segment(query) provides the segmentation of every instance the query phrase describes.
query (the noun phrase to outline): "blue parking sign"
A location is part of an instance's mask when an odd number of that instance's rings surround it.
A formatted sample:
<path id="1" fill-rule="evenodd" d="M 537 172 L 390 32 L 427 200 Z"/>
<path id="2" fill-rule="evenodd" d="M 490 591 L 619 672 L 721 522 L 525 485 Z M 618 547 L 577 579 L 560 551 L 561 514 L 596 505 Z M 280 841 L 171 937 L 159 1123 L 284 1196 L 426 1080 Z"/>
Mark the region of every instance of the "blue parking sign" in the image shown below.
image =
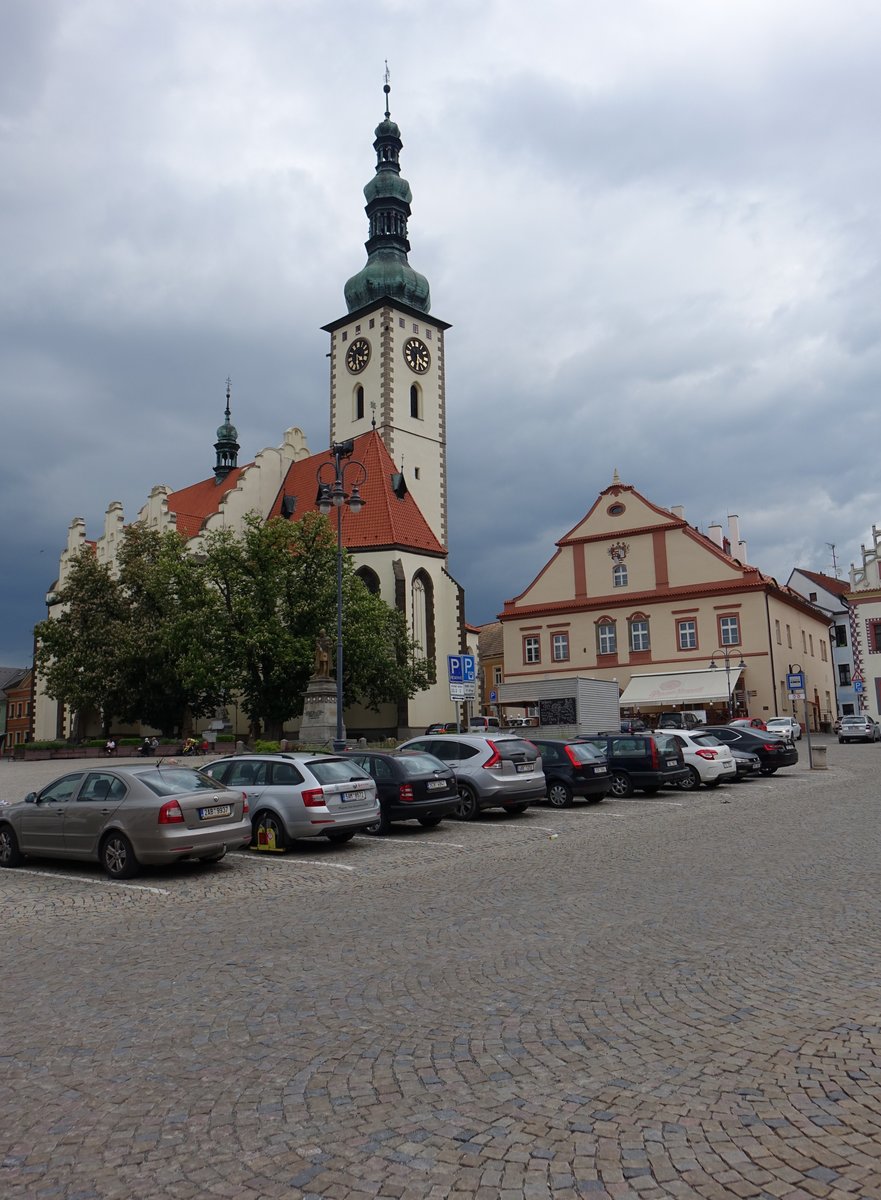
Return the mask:
<path id="1" fill-rule="evenodd" d="M 464 654 L 448 655 L 449 682 L 473 682 L 476 677 L 476 660 L 474 655 Z"/>

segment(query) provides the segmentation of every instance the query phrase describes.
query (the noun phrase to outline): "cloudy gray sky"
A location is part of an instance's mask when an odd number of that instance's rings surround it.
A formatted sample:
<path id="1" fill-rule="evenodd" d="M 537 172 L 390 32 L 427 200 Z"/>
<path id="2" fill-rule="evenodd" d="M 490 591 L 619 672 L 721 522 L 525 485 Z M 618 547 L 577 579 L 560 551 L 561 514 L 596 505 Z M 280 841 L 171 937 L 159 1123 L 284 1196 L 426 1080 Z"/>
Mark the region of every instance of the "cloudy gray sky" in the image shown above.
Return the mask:
<path id="1" fill-rule="evenodd" d="M 82 515 L 94 536 L 112 499 L 133 516 L 155 482 L 180 487 L 210 474 L 228 374 L 244 462 L 298 423 L 315 451 L 328 440 L 327 339 L 320 326 L 344 314 L 343 282 L 365 262 L 362 188 L 374 171 L 373 128 L 381 117 L 383 60 L 392 69 L 392 114 L 403 130 L 402 168 L 414 192 L 410 263 L 431 280 L 433 314 L 453 324 L 447 338 L 451 569 L 467 589 L 469 620 L 482 623 L 525 586 L 618 468 L 622 479 L 702 528 L 737 511 L 751 561 L 784 581 L 794 565 L 829 571 L 832 542 L 844 571 L 881 517 L 879 385 L 881 381 L 879 146 L 881 7 L 869 0 L 378 0 L 3 0 L 0 11 L 0 405 L 2 415 L 0 664 L 24 665 L 71 517 Z"/>

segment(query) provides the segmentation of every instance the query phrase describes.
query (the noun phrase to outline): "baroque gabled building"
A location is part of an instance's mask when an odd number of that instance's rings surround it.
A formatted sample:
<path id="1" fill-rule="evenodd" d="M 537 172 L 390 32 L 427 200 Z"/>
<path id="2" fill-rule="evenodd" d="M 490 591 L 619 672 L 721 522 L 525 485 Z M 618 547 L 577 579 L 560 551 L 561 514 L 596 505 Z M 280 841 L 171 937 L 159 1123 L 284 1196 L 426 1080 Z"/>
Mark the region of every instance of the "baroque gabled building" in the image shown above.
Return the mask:
<path id="1" fill-rule="evenodd" d="M 647 715 L 678 708 L 700 709 L 717 718 L 727 718 L 728 711 L 762 717 L 794 713 L 785 680 L 790 667 L 798 665 L 806 672 L 809 713 L 814 729 L 830 725 L 836 710 L 827 618 L 805 599 L 748 563 L 737 516 L 730 517 L 728 538 L 720 525 L 711 525 L 706 535 L 688 523 L 681 508 L 662 509 L 616 477 L 611 486 L 603 490 L 585 516 L 557 542 L 553 556 L 520 595 L 506 602 L 500 615 L 504 641 L 504 681 L 500 689 L 500 702 L 529 701 L 528 682 L 582 676 L 617 680 L 624 708 Z"/>
<path id="2" fill-rule="evenodd" d="M 400 706 L 387 705 L 378 713 L 356 708 L 345 713 L 348 733 L 381 736 L 418 732 L 450 708 L 445 657 L 467 648 L 463 590 L 447 571 L 446 415 L 444 337 L 449 325 L 431 314 L 429 282 L 409 265 L 408 223 L 412 193 L 400 170 L 401 134 L 389 111 L 389 85 L 385 82 L 385 113 L 375 131 L 376 170 L 364 189 L 369 228 L 366 265 L 344 284 L 345 314 L 324 327 L 330 337 L 330 444 L 352 441 L 351 454 L 367 471 L 361 494 L 367 505 L 357 516 L 346 510 L 342 523 L 342 539 L 366 585 L 405 615 L 412 635 L 434 666 L 435 683 Z M 331 450 L 311 455 L 300 427 L 289 427 L 280 446 L 262 450 L 251 462 L 239 467 L 239 432 L 233 424 L 228 380 L 224 418 L 214 444 L 216 459 L 212 475 L 177 490 L 163 484 L 153 487 L 135 519 L 161 531 L 176 529 L 198 550 L 199 539 L 215 528 L 239 528 L 248 513 L 297 519 L 317 509 L 319 472 L 332 456 Z M 122 504 L 114 500 L 106 510 L 103 533 L 90 541 L 83 518 L 72 520 L 56 581 L 47 596 L 49 615 L 58 615 L 57 591 L 64 585 L 73 556 L 87 544 L 101 561 L 113 565 L 126 522 Z M 69 737 L 74 717 L 37 687 L 37 738 Z"/>

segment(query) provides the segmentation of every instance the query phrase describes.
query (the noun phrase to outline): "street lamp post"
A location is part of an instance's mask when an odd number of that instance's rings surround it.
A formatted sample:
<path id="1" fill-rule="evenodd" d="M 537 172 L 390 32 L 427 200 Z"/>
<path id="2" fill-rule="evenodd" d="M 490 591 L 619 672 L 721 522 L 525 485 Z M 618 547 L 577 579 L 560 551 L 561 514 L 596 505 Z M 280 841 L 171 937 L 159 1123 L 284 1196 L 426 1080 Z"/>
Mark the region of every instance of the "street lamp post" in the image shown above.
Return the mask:
<path id="1" fill-rule="evenodd" d="M 319 486 L 318 509 L 325 517 L 335 508 L 337 519 L 337 593 L 336 696 L 336 737 L 333 744 L 335 751 L 345 749 L 345 739 L 343 735 L 343 576 L 342 511 L 345 504 L 354 515 L 358 515 L 366 502 L 359 491 L 367 480 L 367 470 L 361 462 L 352 458 L 355 443 L 350 439 L 331 446 L 332 461 L 325 461 L 318 467 L 317 476 Z M 347 477 L 354 476 L 354 482 L 350 483 L 351 491 L 346 491 Z"/>
<path id="2" fill-rule="evenodd" d="M 722 656 L 726 677 L 729 721 L 734 718 L 731 679 L 731 660 L 733 656 L 730 647 L 717 648 L 711 658 L 709 665 L 709 670 L 718 670 L 718 665 L 715 660 L 717 656 Z M 741 654 L 740 660 L 735 669 L 740 670 L 746 670 L 746 665 Z"/>

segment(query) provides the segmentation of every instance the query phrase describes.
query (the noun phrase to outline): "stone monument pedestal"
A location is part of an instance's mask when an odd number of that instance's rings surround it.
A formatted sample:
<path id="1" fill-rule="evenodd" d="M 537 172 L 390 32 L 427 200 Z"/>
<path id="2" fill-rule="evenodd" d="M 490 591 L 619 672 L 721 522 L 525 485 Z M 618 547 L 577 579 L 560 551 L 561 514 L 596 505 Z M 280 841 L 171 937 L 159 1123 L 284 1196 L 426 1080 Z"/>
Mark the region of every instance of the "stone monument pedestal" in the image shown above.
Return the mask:
<path id="1" fill-rule="evenodd" d="M 334 679 L 314 676 L 308 682 L 299 732 L 299 740 L 301 744 L 332 742 L 336 739 L 336 683 Z M 345 726 L 341 734 L 345 738 Z"/>

